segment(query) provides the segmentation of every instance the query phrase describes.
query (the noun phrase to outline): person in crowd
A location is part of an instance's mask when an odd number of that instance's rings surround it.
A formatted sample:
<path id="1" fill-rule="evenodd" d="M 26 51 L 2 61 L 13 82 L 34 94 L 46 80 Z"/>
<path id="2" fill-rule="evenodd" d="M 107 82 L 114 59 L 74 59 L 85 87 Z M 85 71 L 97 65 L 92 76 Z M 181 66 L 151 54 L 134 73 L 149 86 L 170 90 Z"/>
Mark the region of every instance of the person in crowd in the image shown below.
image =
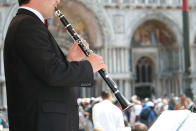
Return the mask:
<path id="1" fill-rule="evenodd" d="M 158 98 L 156 101 L 155 110 L 156 116 L 158 116 L 162 113 L 163 109 L 163 105 L 164 106 L 161 98 Z"/>
<path id="2" fill-rule="evenodd" d="M 86 112 L 90 113 L 89 114 L 89 118 L 88 116 L 89 122 L 89 129 L 92 129 L 93 127 L 92 113 L 92 109 L 95 103 L 96 102 L 92 99 L 91 98 L 89 105 L 89 106 L 86 110 Z"/>
<path id="3" fill-rule="evenodd" d="M 4 62 L 6 85 L 8 108 L 9 131 L 79 131 L 79 121 L 76 89 L 77 90 L 81 87 L 92 87 L 94 79 L 93 77 L 94 73 L 101 69 L 107 68 L 103 61 L 103 58 L 93 53 L 84 60 L 85 55 L 79 47 L 76 41 L 65 56 L 56 41 L 48 29 L 45 19 L 53 17 L 55 9 L 60 2 L 60 0 L 18 0 L 20 6 L 16 15 L 12 20 L 9 26 L 5 40 L 4 47 Z M 88 42 L 84 42 L 88 47 Z"/>
<path id="4" fill-rule="evenodd" d="M 84 109 L 79 108 L 79 131 L 85 131 L 86 121 L 86 119 L 82 110 Z"/>
<path id="5" fill-rule="evenodd" d="M 193 104 L 196 105 L 196 95 L 193 100 Z"/>
<path id="6" fill-rule="evenodd" d="M 141 102 L 138 100 L 133 101 L 134 103 L 134 108 L 133 106 L 135 117 L 136 115 L 135 122 L 137 122 L 139 121 L 139 118 L 142 108 Z"/>
<path id="7" fill-rule="evenodd" d="M 174 98 L 170 98 L 169 101 L 168 106 L 168 110 L 175 110 L 175 106 L 176 104 Z"/>
<path id="8" fill-rule="evenodd" d="M 122 131 L 125 127 L 124 122 L 123 115 L 120 109 L 112 103 L 112 94 L 106 91 L 102 91 L 101 96 L 103 100 L 103 101 L 94 105 L 93 110 L 93 119 L 94 127 L 98 127 L 102 128 L 106 131 Z"/>
<path id="9" fill-rule="evenodd" d="M 168 100 L 166 99 L 162 99 L 163 107 L 161 111 L 162 112 L 166 110 L 168 110 L 168 105 L 169 107 L 168 102 Z"/>
<path id="10" fill-rule="evenodd" d="M 155 119 L 154 108 L 154 103 L 150 101 L 148 102 L 147 102 L 145 106 L 144 105 L 140 114 L 140 122 L 144 124 L 148 127 L 150 127 L 153 123 Z"/>
<path id="11" fill-rule="evenodd" d="M 186 96 L 185 94 L 181 94 L 180 97 L 180 103 L 178 105 L 178 109 L 183 110 L 183 109 L 187 109 L 186 102 L 185 104 Z"/>
<path id="12" fill-rule="evenodd" d="M 7 107 L 5 106 L 3 106 L 2 111 L 0 117 L 2 120 L 3 129 L 4 128 L 8 128 L 9 127 L 8 118 L 7 114 L 8 116 L 7 111 Z"/>
<path id="13" fill-rule="evenodd" d="M 190 99 L 192 98 L 187 97 L 185 101 L 185 103 L 188 110 L 193 104 L 194 104 L 192 100 Z"/>
<path id="14" fill-rule="evenodd" d="M 170 96 L 168 103 L 168 110 L 175 110 L 176 102 L 175 104 L 174 96 L 173 92 Z"/>

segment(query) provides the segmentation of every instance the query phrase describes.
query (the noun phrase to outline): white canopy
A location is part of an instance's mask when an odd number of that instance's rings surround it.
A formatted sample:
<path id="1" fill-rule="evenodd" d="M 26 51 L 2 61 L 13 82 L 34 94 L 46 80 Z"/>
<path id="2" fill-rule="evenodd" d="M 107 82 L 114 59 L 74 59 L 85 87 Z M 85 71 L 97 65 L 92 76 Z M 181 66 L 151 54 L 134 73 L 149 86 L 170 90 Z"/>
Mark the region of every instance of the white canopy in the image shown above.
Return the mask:
<path id="1" fill-rule="evenodd" d="M 196 131 L 196 113 L 193 113 L 188 110 L 181 110 L 173 111 L 167 110 L 169 111 L 164 111 L 155 122 L 149 130 L 150 131 Z"/>

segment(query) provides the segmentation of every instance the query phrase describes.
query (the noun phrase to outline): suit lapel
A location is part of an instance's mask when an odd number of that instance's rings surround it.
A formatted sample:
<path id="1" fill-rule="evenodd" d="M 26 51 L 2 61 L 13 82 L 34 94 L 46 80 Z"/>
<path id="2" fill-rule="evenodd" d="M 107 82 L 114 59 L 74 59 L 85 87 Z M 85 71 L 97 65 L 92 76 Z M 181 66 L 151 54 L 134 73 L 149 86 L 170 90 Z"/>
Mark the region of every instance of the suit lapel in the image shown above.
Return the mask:
<path id="1" fill-rule="evenodd" d="M 50 32 L 48 30 L 48 33 L 50 36 L 52 42 L 51 42 L 55 48 L 56 52 L 57 50 L 58 55 L 59 55 L 64 58 L 66 58 L 64 54 L 60 48 L 56 41 Z"/>

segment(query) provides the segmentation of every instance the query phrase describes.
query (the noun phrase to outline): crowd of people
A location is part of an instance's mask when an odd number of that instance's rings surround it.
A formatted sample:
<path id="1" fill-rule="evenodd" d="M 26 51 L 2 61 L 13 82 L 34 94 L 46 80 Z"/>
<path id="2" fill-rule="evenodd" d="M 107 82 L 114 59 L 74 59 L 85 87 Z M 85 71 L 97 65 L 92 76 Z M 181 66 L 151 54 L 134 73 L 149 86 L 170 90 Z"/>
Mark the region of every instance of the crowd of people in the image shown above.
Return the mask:
<path id="1" fill-rule="evenodd" d="M 132 96 L 131 100 L 130 101 L 135 104 L 134 105 L 133 107 L 125 112 L 122 112 L 122 117 L 120 112 L 121 108 L 120 104 L 116 101 L 113 100 L 111 94 L 107 94 L 107 92 L 102 92 L 101 96 L 96 98 L 92 97 L 93 98 L 78 98 L 77 103 L 78 101 L 79 109 L 79 131 L 108 131 L 106 130 L 100 126 L 96 126 L 100 123 L 105 123 L 106 126 L 107 124 L 108 130 L 112 127 L 116 128 L 120 127 L 118 131 L 147 131 L 150 127 L 160 115 L 160 114 L 166 110 L 179 110 L 188 109 L 192 106 L 190 105 L 196 104 L 196 99 L 193 101 L 189 98 L 184 95 L 185 94 L 180 95 L 180 97 L 176 97 L 172 95 L 169 97 L 165 96 L 167 95 L 160 97 L 162 98 L 152 99 L 147 98 L 140 100 L 136 95 Z M 7 115 L 7 108 L 3 106 L 0 110 L 0 131 L 4 129 L 9 127 Z M 116 119 L 118 124 L 111 123 Z M 109 118 L 108 114 L 112 115 L 112 119 Z M 122 121 L 124 121 L 124 124 L 122 124 Z M 107 122 L 107 119 L 111 119 L 109 120 Z"/>
<path id="2" fill-rule="evenodd" d="M 0 108 L 0 131 L 4 131 L 2 130 L 9 127 L 7 112 L 7 107 L 3 106 L 5 107 Z"/>
<path id="3" fill-rule="evenodd" d="M 169 97 L 165 95 L 160 98 L 148 98 L 142 99 L 142 100 L 135 95 L 133 96 L 132 97 L 130 101 L 135 104 L 134 105 L 131 109 L 124 112 L 123 113 L 123 118 L 125 126 L 130 128 L 126 128 L 130 130 L 130 131 L 139 130 L 135 128 L 141 128 L 141 131 L 147 131 L 152 125 L 160 115 L 160 114 L 166 110 L 181 110 L 188 109 L 192 106 L 190 105 L 196 104 L 196 99 L 192 101 L 192 100 L 183 94 L 178 97 L 173 95 Z M 93 124 L 97 122 L 94 120 L 93 122 L 93 108 L 96 104 L 101 102 L 103 101 L 101 97 L 95 98 L 91 97 L 93 98 L 79 98 L 78 100 L 79 108 L 79 112 L 80 122 L 79 120 L 80 126 L 80 131 L 105 131 L 101 129 L 100 129 Z M 117 106 L 120 110 L 121 108 L 120 104 L 117 101 L 113 101 L 113 105 Z M 107 107 L 103 108 L 103 109 L 107 110 Z M 121 131 L 129 131 L 125 129 Z M 104 116 L 102 116 L 104 122 Z"/>
<path id="4" fill-rule="evenodd" d="M 104 123 L 109 127 L 113 127 L 117 128 L 118 127 L 124 127 L 118 130 L 121 131 L 147 131 L 159 116 L 160 114 L 166 110 L 179 110 L 188 109 L 192 106 L 190 105 L 196 104 L 196 99 L 193 101 L 189 98 L 184 95 L 185 94 L 180 95 L 180 97 L 174 97 L 172 94 L 168 99 L 167 95 L 160 98 L 155 99 L 151 99 L 147 98 L 140 100 L 136 95 L 132 96 L 131 101 L 134 105 L 133 107 L 125 112 L 122 112 L 122 118 L 120 112 L 121 108 L 120 103 L 119 105 L 118 101 L 113 101 L 111 94 L 108 94 L 104 92 L 103 91 L 101 96 L 96 98 L 92 97 L 93 98 L 78 98 L 77 103 L 78 101 L 79 107 L 79 131 L 105 131 L 101 126 L 97 126 L 100 122 Z M 4 129 L 9 127 L 7 115 L 7 108 L 3 106 L 0 110 L 0 131 Z M 113 119 L 118 119 L 118 124 L 112 125 L 113 124 L 111 119 L 107 121 L 109 112 L 112 116 L 113 121 L 115 120 Z M 120 119 L 123 119 L 125 127 L 122 126 L 122 120 Z M 105 111 L 105 114 L 101 114 L 102 111 L 101 110 Z M 102 116 L 99 116 L 100 113 L 101 115 Z M 114 117 L 116 116 L 117 118 Z"/>

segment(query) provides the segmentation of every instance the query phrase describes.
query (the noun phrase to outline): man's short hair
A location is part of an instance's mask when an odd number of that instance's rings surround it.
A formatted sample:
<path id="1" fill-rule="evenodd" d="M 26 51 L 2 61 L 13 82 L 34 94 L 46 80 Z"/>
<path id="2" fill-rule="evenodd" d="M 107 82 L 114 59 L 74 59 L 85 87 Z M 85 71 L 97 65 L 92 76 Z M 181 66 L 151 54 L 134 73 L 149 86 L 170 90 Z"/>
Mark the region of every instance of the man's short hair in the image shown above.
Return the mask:
<path id="1" fill-rule="evenodd" d="M 102 99 L 106 99 L 109 98 L 110 94 L 108 91 L 102 91 L 101 94 Z"/>
<path id="2" fill-rule="evenodd" d="M 100 127 L 94 127 L 93 131 L 104 131 L 104 129 Z"/>
<path id="3" fill-rule="evenodd" d="M 132 128 L 132 131 L 147 131 L 148 130 L 146 125 L 142 123 L 136 123 L 134 124 L 136 125 L 132 126 L 131 130 Z"/>
<path id="4" fill-rule="evenodd" d="M 30 0 L 18 0 L 19 6 L 21 6 L 21 5 L 29 3 Z"/>

